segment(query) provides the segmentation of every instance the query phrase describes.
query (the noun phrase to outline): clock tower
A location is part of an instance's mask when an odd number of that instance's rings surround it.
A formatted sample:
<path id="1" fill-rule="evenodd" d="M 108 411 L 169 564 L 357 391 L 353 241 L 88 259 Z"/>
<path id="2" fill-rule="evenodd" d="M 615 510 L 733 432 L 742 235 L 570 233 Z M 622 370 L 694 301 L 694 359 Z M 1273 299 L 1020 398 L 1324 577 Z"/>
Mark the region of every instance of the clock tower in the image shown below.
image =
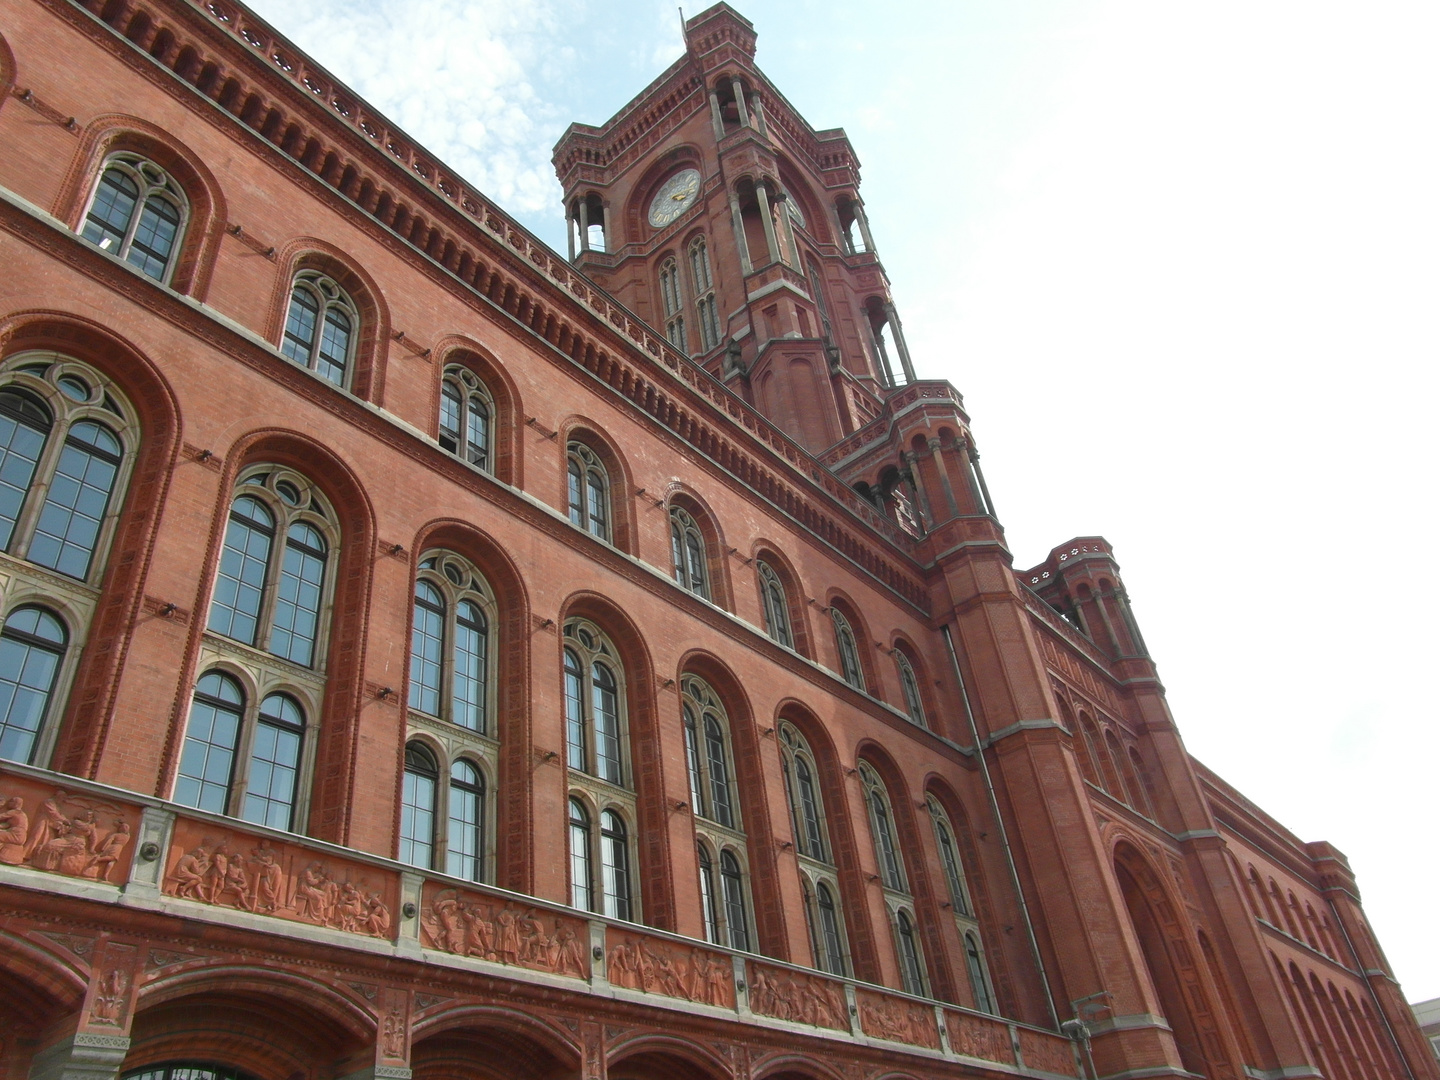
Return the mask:
<path id="1" fill-rule="evenodd" d="M 565 194 L 572 260 L 594 280 L 808 449 L 819 454 L 879 416 L 888 393 L 916 378 L 859 194 L 859 161 L 842 129 L 814 130 L 754 65 L 756 35 L 752 24 L 722 2 L 685 23 L 686 53 L 622 110 L 599 127 L 572 123 L 555 149 L 553 160 Z"/>

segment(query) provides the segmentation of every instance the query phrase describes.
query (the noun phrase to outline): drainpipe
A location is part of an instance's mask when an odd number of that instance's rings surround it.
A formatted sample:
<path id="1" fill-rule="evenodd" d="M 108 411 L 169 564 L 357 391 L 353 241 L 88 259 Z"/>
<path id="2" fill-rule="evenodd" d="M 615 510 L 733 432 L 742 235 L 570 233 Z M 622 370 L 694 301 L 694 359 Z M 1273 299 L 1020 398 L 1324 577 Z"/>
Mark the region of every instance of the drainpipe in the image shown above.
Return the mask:
<path id="1" fill-rule="evenodd" d="M 946 642 L 953 668 L 961 693 L 963 705 L 993 816 L 1005 856 L 1012 883 L 1019 905 L 1032 955 L 1042 986 L 1052 1026 L 1056 1031 L 1060 1031 L 1060 1024 L 1033 925 L 993 783 L 989 772 L 964 678 L 962 674 L 949 625 L 943 623 L 941 630 Z"/>

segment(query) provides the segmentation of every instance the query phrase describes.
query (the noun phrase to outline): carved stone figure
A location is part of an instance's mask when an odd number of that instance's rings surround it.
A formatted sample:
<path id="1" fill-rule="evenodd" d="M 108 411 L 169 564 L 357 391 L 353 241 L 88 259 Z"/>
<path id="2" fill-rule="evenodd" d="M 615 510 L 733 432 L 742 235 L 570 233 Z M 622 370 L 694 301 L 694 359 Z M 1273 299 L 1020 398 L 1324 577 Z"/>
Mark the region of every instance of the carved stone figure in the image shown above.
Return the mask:
<path id="1" fill-rule="evenodd" d="M 129 983 L 129 979 L 126 973 L 119 969 L 114 969 L 101 977 L 90 1011 L 91 1022 L 115 1025 L 119 1025 Z"/>
<path id="2" fill-rule="evenodd" d="M 17 865 L 24 860 L 24 850 L 29 831 L 29 819 L 24 810 L 24 802 L 19 796 L 8 798 L 0 809 L 0 864 Z"/>

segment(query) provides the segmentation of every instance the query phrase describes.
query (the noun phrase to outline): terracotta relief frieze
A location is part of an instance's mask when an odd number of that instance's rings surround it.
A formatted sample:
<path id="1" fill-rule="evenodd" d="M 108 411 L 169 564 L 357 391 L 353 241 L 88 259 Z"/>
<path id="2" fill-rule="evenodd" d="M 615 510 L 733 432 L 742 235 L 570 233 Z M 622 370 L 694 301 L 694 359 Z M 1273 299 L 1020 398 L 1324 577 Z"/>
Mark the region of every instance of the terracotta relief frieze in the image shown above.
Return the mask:
<path id="1" fill-rule="evenodd" d="M 1026 1068 L 1067 1076 L 1074 1076 L 1076 1072 L 1076 1063 L 1072 1044 L 1067 1039 L 1021 1029 L 1018 1033 L 1022 1058 Z"/>
<path id="2" fill-rule="evenodd" d="M 23 778 L 8 776 L 0 778 L 0 865 L 23 866 L 74 877 L 120 884 L 128 880 L 130 862 L 128 849 L 140 815 L 136 808 L 89 796 L 76 795 Z"/>
<path id="3" fill-rule="evenodd" d="M 909 1000 L 885 997 L 870 991 L 858 990 L 857 994 L 859 1014 L 862 1029 L 868 1036 L 939 1050 L 939 1035 L 933 1008 Z"/>
<path id="4" fill-rule="evenodd" d="M 584 942 L 588 941 L 588 924 L 581 920 L 497 900 L 452 888 L 427 885 L 421 917 L 422 942 L 428 947 L 458 955 L 584 979 L 590 975 Z"/>
<path id="5" fill-rule="evenodd" d="M 393 874 L 333 857 L 320 858 L 302 846 L 218 830 L 204 823 L 180 819 L 176 824 L 162 890 L 169 896 L 390 940 L 398 881 Z"/>
<path id="6" fill-rule="evenodd" d="M 820 979 L 778 969 L 773 969 L 751 962 L 749 966 L 750 1006 L 753 1012 L 789 1021 L 848 1031 L 849 1025 L 843 992 L 840 986 Z"/>
<path id="7" fill-rule="evenodd" d="M 1013 1065 L 1014 1057 L 1009 1027 L 1005 1023 L 965 1013 L 947 1011 L 944 1016 L 951 1050 L 960 1055 Z"/>
<path id="8" fill-rule="evenodd" d="M 728 956 L 715 954 L 698 947 L 688 947 L 661 940 L 652 940 L 612 928 L 607 929 L 608 958 L 607 975 L 613 985 L 724 1008 L 733 1008 L 735 1004 L 732 964 Z"/>

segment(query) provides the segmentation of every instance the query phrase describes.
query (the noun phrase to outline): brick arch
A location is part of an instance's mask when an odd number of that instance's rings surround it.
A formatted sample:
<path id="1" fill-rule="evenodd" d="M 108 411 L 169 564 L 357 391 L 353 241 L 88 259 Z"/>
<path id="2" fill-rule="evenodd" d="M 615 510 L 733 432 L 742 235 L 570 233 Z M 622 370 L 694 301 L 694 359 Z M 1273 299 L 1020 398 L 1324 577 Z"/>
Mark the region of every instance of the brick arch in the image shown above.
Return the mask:
<path id="1" fill-rule="evenodd" d="M 531 674 L 531 604 L 521 572 L 502 545 L 469 523 L 454 518 L 429 521 L 418 530 L 411 545 L 409 594 L 413 597 L 418 557 L 433 547 L 453 551 L 472 562 L 489 585 L 496 604 L 496 628 L 499 639 L 496 659 L 495 732 L 501 744 L 495 790 L 497 802 L 496 855 L 496 884 L 526 893 L 533 890 L 533 856 L 519 838 L 530 836 L 532 775 L 528 757 L 533 740 L 529 689 Z M 404 708 L 396 730 L 395 783 L 400 783 L 403 768 Z M 409 667 L 407 662 L 395 701 L 408 702 Z M 399 804 L 396 799 L 391 835 L 399 835 Z M 406 649 L 413 610 L 412 604 L 406 616 Z"/>
<path id="2" fill-rule="evenodd" d="M 752 1080 L 844 1080 L 843 1074 L 821 1061 L 796 1053 L 781 1053 L 754 1067 L 751 1074 Z"/>
<path id="3" fill-rule="evenodd" d="M 654 661 L 644 635 L 632 618 L 612 601 L 594 592 L 571 593 L 560 606 L 557 630 L 570 618 L 587 618 L 605 632 L 618 651 L 624 668 L 632 769 L 637 805 L 636 841 L 640 846 L 642 907 L 647 924 L 671 931 L 676 927 L 676 909 L 662 753 L 661 725 L 674 721 L 660 715 Z M 552 669 L 558 682 L 562 666 L 558 632 Z"/>
<path id="4" fill-rule="evenodd" d="M 383 406 L 391 335 L 389 311 L 378 283 L 356 260 L 336 246 L 313 237 L 298 237 L 289 241 L 274 257 L 278 270 L 263 325 L 265 339 L 278 347 L 284 327 L 295 275 L 305 270 L 319 271 L 332 278 L 349 296 L 360 316 L 360 333 L 354 349 L 354 368 L 350 378 L 350 391 L 358 397 Z"/>
<path id="5" fill-rule="evenodd" d="M 669 506 L 677 506 L 686 510 L 696 520 L 706 544 L 707 568 L 710 578 L 711 602 L 728 611 L 734 611 L 733 595 L 727 557 L 728 547 L 717 516 L 703 497 L 676 479 L 667 486 L 666 497 L 667 515 Z M 666 543 L 669 547 L 668 521 Z"/>
<path id="6" fill-rule="evenodd" d="M 756 720 L 744 684 L 728 665 L 711 653 L 695 649 L 682 656 L 675 672 L 677 684 L 683 675 L 694 675 L 708 683 L 726 708 L 736 780 L 747 843 L 746 850 L 751 879 L 751 891 L 759 946 L 757 951 L 780 960 L 790 959 L 784 909 L 779 885 L 777 853 L 761 761 L 762 750 Z"/>
<path id="7" fill-rule="evenodd" d="M 302 831 L 318 839 L 347 845 L 356 803 L 356 768 L 361 709 L 368 707 L 394 708 L 393 703 L 365 700 L 362 677 L 376 544 L 374 507 L 361 481 L 335 452 L 300 431 L 266 427 L 241 434 L 228 448 L 215 448 L 224 455 L 218 492 L 203 556 L 183 663 L 180 668 L 155 794 L 162 794 L 177 760 L 205 624 L 204 615 L 213 586 L 237 478 L 247 466 L 268 463 L 293 469 L 315 484 L 333 507 L 340 530 L 339 557 L 334 566 L 335 583 L 326 666 L 326 687 L 318 725 L 319 734 L 309 822 Z"/>
<path id="8" fill-rule="evenodd" d="M 581 1050 L 574 1040 L 542 1021 L 517 1010 L 490 1006 L 462 1006 L 439 1012 L 415 1024 L 412 1033 L 411 1064 L 416 1080 L 455 1080 L 467 1077 L 488 1080 L 549 1080 L 556 1077 L 577 1075 L 581 1068 Z"/>
<path id="9" fill-rule="evenodd" d="M 189 216 L 170 284 L 171 289 L 205 300 L 228 218 L 225 198 L 218 180 L 201 158 L 163 127 L 127 114 L 107 114 L 92 119 L 80 136 L 80 144 L 59 187 L 51 212 L 74 230 L 78 230 L 104 160 L 112 154 L 126 151 L 144 155 L 166 170 L 183 187 L 189 206 Z"/>
<path id="10" fill-rule="evenodd" d="M 1113 869 L 1157 1004 L 1168 1023 L 1185 1069 L 1220 1080 L 1238 1076 L 1230 1041 L 1213 1004 L 1213 997 L 1195 957 L 1195 947 L 1184 921 L 1183 909 L 1151 862 L 1129 838 L 1120 833 L 1112 846 Z"/>
<path id="11" fill-rule="evenodd" d="M 954 975 L 944 937 L 939 930 L 942 914 L 930 876 L 927 861 L 912 854 L 905 862 L 906 875 L 910 885 L 919 929 L 924 937 L 926 968 L 929 974 L 932 994 L 941 1000 L 957 1002 Z M 916 817 L 916 800 L 901 771 L 887 751 L 877 742 L 867 739 L 858 744 L 855 751 L 857 764 L 862 761 L 868 763 L 882 779 L 889 795 L 900 852 L 918 853 L 927 850 Z"/>
<path id="12" fill-rule="evenodd" d="M 826 592 L 825 608 L 836 608 L 845 617 L 854 633 L 858 659 L 866 682 L 866 692 L 877 699 L 881 698 L 881 682 L 875 660 L 874 639 L 858 605 L 843 591 L 837 588 L 831 588 Z M 836 664 L 834 671 L 843 679 L 838 648 L 833 629 L 833 621 L 829 619 L 827 611 L 827 627 L 831 644 L 831 652 Z"/>
<path id="13" fill-rule="evenodd" d="M 34 944 L 8 932 L 0 932 L 0 999 L 6 1003 L 7 1018 L 0 1020 L 0 1035 L 8 1034 L 6 1020 L 16 1032 L 23 1030 L 34 1037 L 50 1025 L 60 1016 L 78 1014 L 86 997 L 87 981 L 85 975 Z"/>
<path id="14" fill-rule="evenodd" d="M 789 721 L 804 736 L 815 759 L 826 816 L 830 845 L 835 862 L 848 935 L 854 976 L 863 981 L 880 983 L 881 975 L 875 928 L 871 922 L 853 822 L 853 809 L 848 800 L 850 789 L 845 782 L 844 768 L 827 726 L 803 703 L 795 699 L 781 701 L 776 713 L 776 721 Z"/>
<path id="15" fill-rule="evenodd" d="M 779 177 L 789 195 L 801 202 L 807 230 L 817 243 L 826 244 L 834 242 L 826 206 L 817 199 L 810 183 L 785 154 L 776 154 Z"/>
<path id="16" fill-rule="evenodd" d="M 687 167 L 695 168 L 702 173 L 702 187 L 705 170 L 703 155 L 697 145 L 683 142 L 667 150 L 664 155 L 654 160 L 633 186 L 623 210 L 627 237 L 632 242 L 641 239 L 642 235 L 653 236 L 665 231 L 669 226 L 659 229 L 652 228 L 648 222 L 648 208 L 658 187 L 675 172 Z"/>
<path id="17" fill-rule="evenodd" d="M 435 363 L 431 383 L 432 399 L 428 416 L 435 419 L 434 427 L 426 430 L 438 430 L 441 381 L 446 365 L 456 364 L 468 368 L 485 384 L 494 405 L 491 436 L 493 451 L 492 475 L 513 487 L 524 487 L 523 469 L 524 459 L 522 437 L 526 413 L 518 386 L 508 371 L 487 348 L 471 337 L 453 334 L 442 338 L 431 348 Z"/>
<path id="18" fill-rule="evenodd" d="M 812 660 L 816 657 L 815 643 L 809 618 L 809 606 L 801 580 L 792 562 L 779 547 L 767 539 L 758 538 L 751 543 L 751 561 L 763 560 L 779 574 L 785 587 L 790 610 L 791 629 L 795 644 L 795 651 Z M 758 572 L 755 583 L 758 589 Z M 763 598 L 761 608 L 763 614 Z"/>
<path id="19" fill-rule="evenodd" d="M 619 448 L 620 444 L 604 427 L 589 417 L 573 414 L 564 418 L 558 426 L 561 463 L 562 512 L 568 512 L 568 489 L 566 449 L 571 441 L 581 441 L 600 458 L 607 471 L 610 483 L 611 542 L 615 548 L 638 557 L 638 525 L 632 493 L 635 489 L 632 471 L 627 460 Z"/>
<path id="20" fill-rule="evenodd" d="M 174 1060 L 206 1060 L 234 1066 L 266 1080 L 283 1080 L 298 1071 L 308 1074 L 362 1054 L 376 1039 L 376 1021 L 367 1011 L 326 984 L 300 974 L 278 969 L 224 964 L 163 977 L 140 989 L 131 1030 L 131 1045 L 122 1072 Z"/>
<path id="21" fill-rule="evenodd" d="M 59 736 L 51 762 L 56 769 L 93 780 L 114 710 L 114 701 L 143 598 L 143 585 L 153 553 L 157 528 L 179 450 L 182 425 L 179 402 L 161 371 L 137 346 L 88 319 L 61 312 L 34 310 L 12 313 L 0 321 L 0 358 L 31 350 L 52 350 L 81 359 L 112 380 L 129 402 L 140 424 L 138 451 L 100 586 L 101 599 L 86 636 L 86 643 L 59 726 Z"/>
<path id="22" fill-rule="evenodd" d="M 607 1058 L 606 1073 L 613 1080 L 731 1080 L 734 1068 L 710 1049 L 696 1042 L 676 1036 L 654 1034 L 639 1036 L 612 1048 Z"/>

